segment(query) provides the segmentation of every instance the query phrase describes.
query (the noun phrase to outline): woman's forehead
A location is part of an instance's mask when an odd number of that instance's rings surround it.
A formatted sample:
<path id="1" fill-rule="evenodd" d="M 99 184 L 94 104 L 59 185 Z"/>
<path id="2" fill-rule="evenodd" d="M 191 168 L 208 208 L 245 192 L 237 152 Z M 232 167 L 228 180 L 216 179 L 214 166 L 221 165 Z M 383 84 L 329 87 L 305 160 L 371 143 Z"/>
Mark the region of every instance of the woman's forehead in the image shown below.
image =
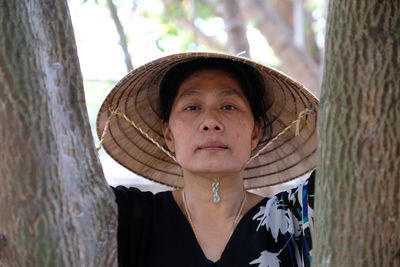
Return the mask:
<path id="1" fill-rule="evenodd" d="M 220 89 L 220 90 L 216 88 L 214 94 L 220 97 L 235 96 L 237 96 L 242 97 L 243 95 L 237 90 L 229 88 L 225 89 Z M 201 90 L 191 89 L 187 89 L 189 90 L 185 90 L 179 94 L 179 97 L 200 97 L 204 96 L 204 92 Z"/>
<path id="2" fill-rule="evenodd" d="M 200 70 L 195 72 L 191 74 L 183 81 L 179 87 L 178 95 L 179 97 L 194 96 L 200 96 L 205 93 L 211 92 L 221 97 L 226 96 L 244 96 L 240 85 L 238 81 L 234 78 L 232 74 L 224 70 L 217 69 L 215 70 Z"/>
<path id="3" fill-rule="evenodd" d="M 187 81 L 188 80 L 195 78 L 199 76 L 204 76 L 216 78 L 221 77 L 226 77 L 231 79 L 236 82 L 237 82 L 235 76 L 234 78 L 234 74 L 228 69 L 222 68 L 204 68 L 206 69 L 201 69 L 195 70 L 189 74 L 187 76 L 182 82 L 183 83 Z"/>

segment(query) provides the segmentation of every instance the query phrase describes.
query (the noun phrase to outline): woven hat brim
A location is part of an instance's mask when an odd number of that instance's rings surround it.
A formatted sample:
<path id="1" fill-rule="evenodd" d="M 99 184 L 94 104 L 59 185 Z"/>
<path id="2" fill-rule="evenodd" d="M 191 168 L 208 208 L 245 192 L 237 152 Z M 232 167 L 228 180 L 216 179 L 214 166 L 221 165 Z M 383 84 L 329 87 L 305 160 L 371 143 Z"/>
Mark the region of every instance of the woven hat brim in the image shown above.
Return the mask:
<path id="1" fill-rule="evenodd" d="M 309 107 L 313 107 L 315 111 L 313 115 L 309 115 L 299 123 L 297 136 L 293 127 L 283 134 L 245 168 L 244 178 L 245 188 L 252 189 L 282 183 L 303 175 L 315 168 L 317 142 L 316 137 L 316 128 L 318 99 L 302 85 L 279 71 L 245 58 L 219 53 L 197 52 L 170 55 L 150 62 L 128 73 L 111 91 L 100 108 L 97 119 L 97 134 L 101 137 L 107 120 L 109 124 L 103 139 L 103 146 L 107 153 L 119 163 L 130 170 L 139 175 L 159 183 L 174 187 L 183 187 L 182 171 L 179 165 L 172 159 L 166 155 L 147 138 L 120 116 L 111 116 L 110 107 L 117 109 L 123 113 L 139 127 L 161 145 L 166 147 L 162 134 L 158 95 L 160 83 L 166 72 L 176 65 L 197 58 L 223 58 L 242 62 L 249 65 L 258 70 L 265 80 L 268 99 L 268 116 L 271 122 L 272 130 L 272 137 L 278 135 L 283 129 L 297 118 L 298 114 Z"/>

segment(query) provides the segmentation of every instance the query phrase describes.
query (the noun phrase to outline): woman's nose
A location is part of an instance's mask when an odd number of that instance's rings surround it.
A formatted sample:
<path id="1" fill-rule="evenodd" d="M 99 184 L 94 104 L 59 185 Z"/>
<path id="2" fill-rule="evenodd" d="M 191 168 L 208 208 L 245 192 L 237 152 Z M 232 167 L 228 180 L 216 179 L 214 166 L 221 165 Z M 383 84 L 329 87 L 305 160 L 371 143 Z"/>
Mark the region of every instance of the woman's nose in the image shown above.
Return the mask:
<path id="1" fill-rule="evenodd" d="M 208 112 L 210 113 L 205 114 L 203 121 L 200 126 L 200 131 L 203 132 L 210 132 L 214 131 L 217 132 L 221 132 L 224 130 L 224 126 L 212 112 Z"/>

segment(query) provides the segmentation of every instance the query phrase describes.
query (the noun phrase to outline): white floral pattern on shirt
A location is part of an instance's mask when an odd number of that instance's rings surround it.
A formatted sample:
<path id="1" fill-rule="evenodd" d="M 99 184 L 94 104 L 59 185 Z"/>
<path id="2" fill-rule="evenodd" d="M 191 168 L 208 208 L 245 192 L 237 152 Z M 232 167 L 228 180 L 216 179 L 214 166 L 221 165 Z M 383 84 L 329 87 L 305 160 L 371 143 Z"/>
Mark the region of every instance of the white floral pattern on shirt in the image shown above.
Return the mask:
<path id="1" fill-rule="evenodd" d="M 313 205 L 313 195 L 309 195 L 309 179 L 306 182 L 291 190 L 283 192 L 271 197 L 264 206 L 260 206 L 260 210 L 254 215 L 253 220 L 259 221 L 256 231 L 263 227 L 271 234 L 276 243 L 283 244 L 278 251 L 271 251 L 265 250 L 261 252 L 259 257 L 250 262 L 250 265 L 258 264 L 257 267 L 275 267 L 280 266 L 280 261 L 279 256 L 283 250 L 288 249 L 295 259 L 297 266 L 310 266 L 311 260 L 311 252 L 313 225 L 312 217 Z"/>

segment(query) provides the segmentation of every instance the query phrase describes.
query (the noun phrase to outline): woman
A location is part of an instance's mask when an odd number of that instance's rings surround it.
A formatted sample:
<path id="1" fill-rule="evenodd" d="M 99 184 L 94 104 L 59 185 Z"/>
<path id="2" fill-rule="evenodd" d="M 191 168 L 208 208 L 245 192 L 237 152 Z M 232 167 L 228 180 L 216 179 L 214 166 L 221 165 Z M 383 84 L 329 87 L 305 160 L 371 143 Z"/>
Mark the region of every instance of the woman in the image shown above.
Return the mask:
<path id="1" fill-rule="evenodd" d="M 176 187 L 174 191 L 163 192 L 155 195 L 132 188 L 114 187 L 119 213 L 118 242 L 118 257 L 120 266 L 309 266 L 311 261 L 312 197 L 312 180 L 292 190 L 278 194 L 270 198 L 264 198 L 245 190 L 286 181 L 313 170 L 315 153 L 315 111 L 318 102 L 306 89 L 286 76 L 272 69 L 243 58 L 213 53 L 186 53 L 161 58 L 133 71 L 120 81 L 104 102 L 98 117 L 98 130 L 102 144 L 108 153 L 124 166 L 149 179 Z"/>

